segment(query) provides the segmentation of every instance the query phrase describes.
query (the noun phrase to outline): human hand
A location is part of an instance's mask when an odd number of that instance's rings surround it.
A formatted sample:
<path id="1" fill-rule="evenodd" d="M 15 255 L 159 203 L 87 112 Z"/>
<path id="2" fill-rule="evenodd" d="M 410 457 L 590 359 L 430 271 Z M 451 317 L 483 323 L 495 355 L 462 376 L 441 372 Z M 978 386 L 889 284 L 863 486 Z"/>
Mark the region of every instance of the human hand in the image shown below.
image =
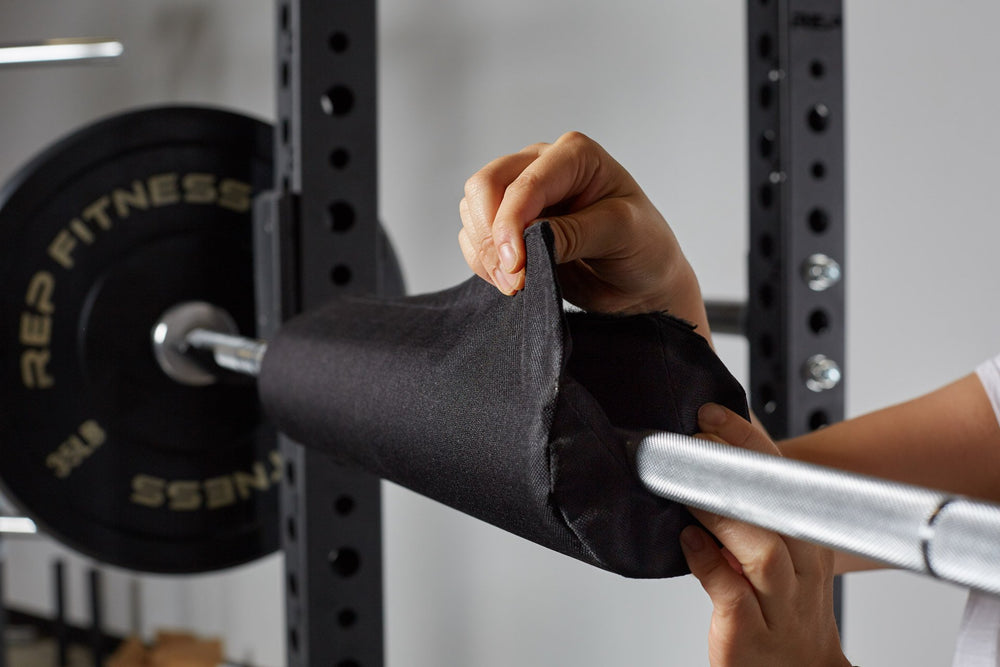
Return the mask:
<path id="1" fill-rule="evenodd" d="M 459 234 L 460 247 L 471 270 L 506 294 L 513 294 L 523 287 L 525 255 L 523 229 L 541 219 L 549 220 L 553 232 L 561 286 L 566 299 L 584 309 L 603 312 L 636 312 L 666 310 L 699 326 L 699 331 L 708 338 L 707 320 L 697 280 L 671 229 L 628 172 L 597 143 L 580 133 L 567 133 L 552 144 L 538 143 L 489 163 L 467 181 L 460 209 L 463 227 Z"/>
<path id="2" fill-rule="evenodd" d="M 731 519 L 692 509 L 693 513 L 726 547 L 721 550 L 704 530 L 693 526 L 682 531 L 681 543 L 688 565 L 712 600 L 713 612 L 709 635 L 709 654 L 712 667 L 760 665 L 772 666 L 850 666 L 841 649 L 833 611 L 833 552 Z M 779 450 L 764 432 L 722 406 L 707 404 L 699 411 L 699 426 L 706 437 L 736 446 L 777 455 Z"/>

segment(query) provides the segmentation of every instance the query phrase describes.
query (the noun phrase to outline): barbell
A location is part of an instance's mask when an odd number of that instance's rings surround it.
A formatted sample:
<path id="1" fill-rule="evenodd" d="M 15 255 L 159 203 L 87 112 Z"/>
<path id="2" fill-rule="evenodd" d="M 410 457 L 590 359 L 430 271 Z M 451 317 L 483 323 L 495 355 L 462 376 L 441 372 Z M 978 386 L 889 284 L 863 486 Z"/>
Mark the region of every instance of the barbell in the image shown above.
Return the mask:
<path id="1" fill-rule="evenodd" d="M 263 123 L 216 109 L 166 108 L 133 112 L 106 120 L 67 138 L 32 162 L 0 194 L 0 275 L 6 288 L 0 301 L 0 398 L 0 475 L 9 494 L 54 535 L 101 560 L 133 569 L 162 572 L 197 572 L 238 564 L 277 549 L 276 486 L 283 470 L 269 422 L 262 416 L 255 384 L 267 356 L 270 343 L 239 334 L 254 329 L 249 204 L 255 193 L 270 187 L 271 129 Z M 996 593 L 1000 591 L 1000 508 L 992 504 L 744 451 L 678 434 L 646 431 L 624 438 L 625 449 L 643 487 L 657 496 L 722 514 L 889 564 Z"/>
<path id="2" fill-rule="evenodd" d="M 993 504 L 937 491 L 767 455 L 678 434 L 653 432 L 643 435 L 635 452 L 638 475 L 650 492 L 667 499 L 748 522 L 794 537 L 851 553 L 898 568 L 1000 594 L 1000 507 Z M 201 364 L 202 372 L 212 375 L 212 366 L 258 377 L 268 343 L 211 328 L 219 315 L 207 303 L 182 304 L 165 316 L 154 328 L 153 344 L 161 361 L 174 356 Z M 197 353 L 208 353 L 202 362 L 193 360 Z"/>

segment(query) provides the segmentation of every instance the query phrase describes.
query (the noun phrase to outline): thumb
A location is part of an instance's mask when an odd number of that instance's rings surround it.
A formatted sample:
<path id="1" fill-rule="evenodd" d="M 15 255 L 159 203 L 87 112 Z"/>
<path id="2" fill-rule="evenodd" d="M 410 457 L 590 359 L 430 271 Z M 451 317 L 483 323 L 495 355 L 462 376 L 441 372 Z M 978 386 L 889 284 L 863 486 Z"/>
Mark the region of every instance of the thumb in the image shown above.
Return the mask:
<path id="1" fill-rule="evenodd" d="M 636 241 L 640 240 L 631 228 L 635 213 L 629 203 L 620 198 L 608 198 L 570 214 L 541 218 L 548 221 L 553 232 L 556 257 L 557 263 L 566 263 L 578 260 L 590 260 L 610 258 L 624 255 L 630 238 Z M 643 238 L 641 243 L 647 243 L 651 239 Z"/>

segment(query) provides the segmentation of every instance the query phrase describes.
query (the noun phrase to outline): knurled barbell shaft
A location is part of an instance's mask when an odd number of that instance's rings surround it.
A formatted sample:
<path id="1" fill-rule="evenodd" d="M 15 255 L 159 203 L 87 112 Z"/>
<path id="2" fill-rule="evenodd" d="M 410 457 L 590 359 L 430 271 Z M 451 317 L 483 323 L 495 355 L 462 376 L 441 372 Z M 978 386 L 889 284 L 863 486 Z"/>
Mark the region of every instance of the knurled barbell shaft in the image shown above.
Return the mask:
<path id="1" fill-rule="evenodd" d="M 642 483 L 653 493 L 678 502 L 891 565 L 996 594 L 1000 593 L 1000 505 L 761 453 L 671 433 L 650 433 L 640 439 L 635 460 Z"/>

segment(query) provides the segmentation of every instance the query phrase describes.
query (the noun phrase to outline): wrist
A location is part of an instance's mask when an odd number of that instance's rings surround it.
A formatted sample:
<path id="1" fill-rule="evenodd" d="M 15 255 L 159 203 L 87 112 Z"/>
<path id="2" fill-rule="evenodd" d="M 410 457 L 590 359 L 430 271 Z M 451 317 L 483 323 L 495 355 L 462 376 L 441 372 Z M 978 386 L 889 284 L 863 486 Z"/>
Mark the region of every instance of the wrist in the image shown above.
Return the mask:
<path id="1" fill-rule="evenodd" d="M 706 339 L 708 343 L 712 346 L 712 338 L 706 310 L 696 273 L 684 257 L 672 264 L 670 274 L 666 278 L 664 290 L 660 294 L 657 310 L 661 310 L 685 320 L 696 326 L 695 331 Z"/>

